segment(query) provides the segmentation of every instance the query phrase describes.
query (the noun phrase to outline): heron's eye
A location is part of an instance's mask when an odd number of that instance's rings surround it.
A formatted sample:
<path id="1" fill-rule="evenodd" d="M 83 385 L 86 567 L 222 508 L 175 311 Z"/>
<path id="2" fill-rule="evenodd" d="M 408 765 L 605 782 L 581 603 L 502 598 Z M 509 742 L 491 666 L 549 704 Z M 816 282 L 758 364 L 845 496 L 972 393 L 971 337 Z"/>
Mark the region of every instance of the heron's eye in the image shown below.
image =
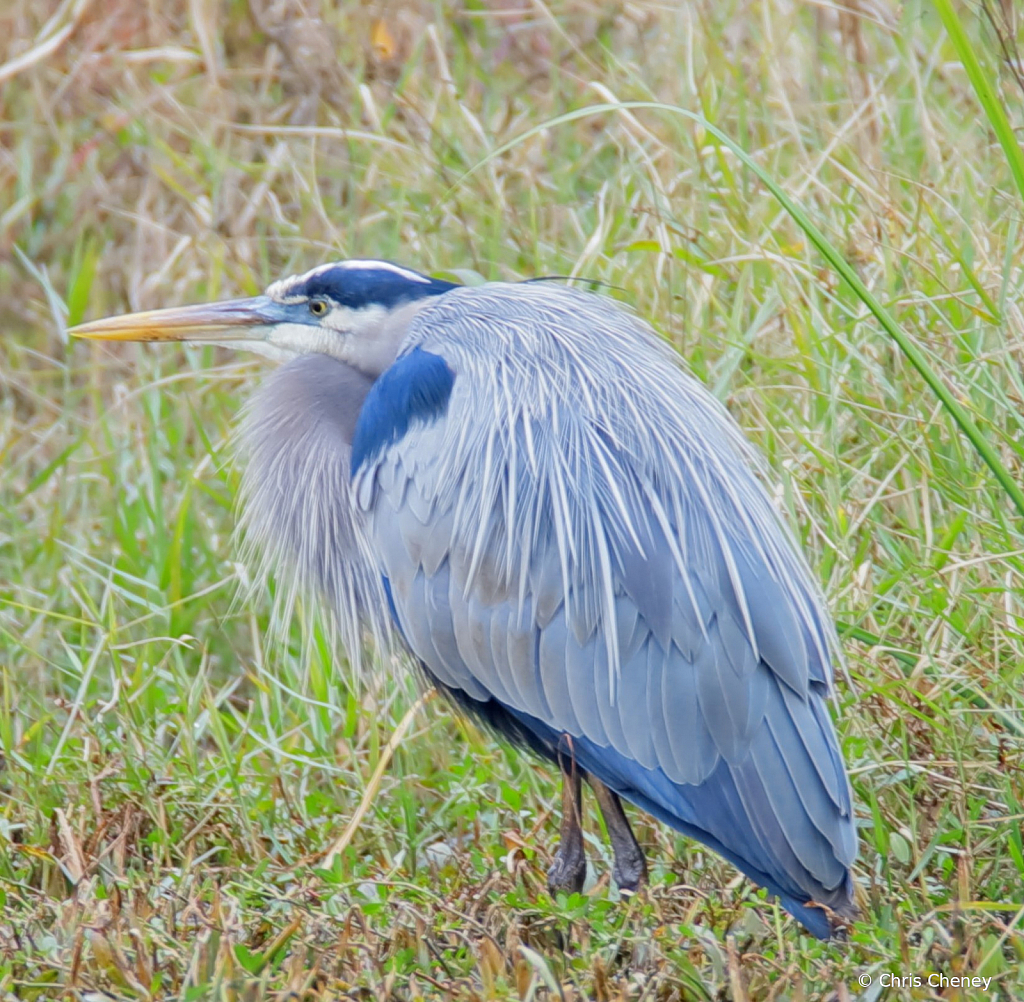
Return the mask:
<path id="1" fill-rule="evenodd" d="M 313 299 L 308 304 L 309 312 L 314 316 L 319 318 L 325 316 L 328 312 L 328 305 L 323 299 Z"/>

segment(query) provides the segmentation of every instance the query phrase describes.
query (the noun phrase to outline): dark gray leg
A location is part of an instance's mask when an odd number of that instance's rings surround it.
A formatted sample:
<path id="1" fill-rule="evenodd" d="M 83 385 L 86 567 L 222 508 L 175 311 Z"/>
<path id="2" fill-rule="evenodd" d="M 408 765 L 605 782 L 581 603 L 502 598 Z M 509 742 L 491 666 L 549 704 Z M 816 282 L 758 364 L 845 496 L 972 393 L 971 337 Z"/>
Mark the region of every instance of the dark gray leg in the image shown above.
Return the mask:
<path id="1" fill-rule="evenodd" d="M 548 874 L 548 887 L 553 895 L 560 890 L 570 893 L 582 891 L 586 874 L 586 861 L 581 823 L 582 791 L 581 777 L 573 759 L 559 755 L 559 762 L 562 774 L 562 815 L 560 829 L 560 842 Z"/>
<path id="2" fill-rule="evenodd" d="M 644 854 L 636 840 L 617 794 L 592 776 L 588 777 L 605 821 L 614 852 L 613 876 L 622 894 L 628 895 L 637 891 L 647 880 L 647 869 Z"/>

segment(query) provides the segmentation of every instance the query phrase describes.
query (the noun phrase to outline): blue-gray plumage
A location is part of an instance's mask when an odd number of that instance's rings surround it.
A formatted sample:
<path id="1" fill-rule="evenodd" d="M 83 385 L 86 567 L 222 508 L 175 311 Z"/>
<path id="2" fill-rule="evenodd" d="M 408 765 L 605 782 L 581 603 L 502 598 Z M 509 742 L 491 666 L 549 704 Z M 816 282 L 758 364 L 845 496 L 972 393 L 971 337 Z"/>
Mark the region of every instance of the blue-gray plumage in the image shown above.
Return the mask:
<path id="1" fill-rule="evenodd" d="M 585 863 L 578 823 L 579 776 L 591 781 L 614 843 L 616 880 L 631 891 L 645 878 L 645 863 L 619 804 L 619 795 L 719 852 L 772 894 L 816 936 L 830 935 L 830 914 L 851 917 L 856 840 L 849 785 L 826 706 L 837 642 L 821 596 L 755 472 L 758 461 L 727 413 L 647 326 L 606 298 L 545 282 L 457 287 L 385 262 L 349 261 L 281 281 L 255 300 L 99 321 L 76 332 L 88 336 L 232 341 L 284 361 L 248 407 L 242 430 L 247 453 L 243 521 L 257 547 L 292 568 L 295 586 L 319 589 L 341 625 L 349 652 L 358 652 L 360 628 L 386 646 L 393 629 L 433 685 L 488 726 L 561 765 L 565 778 L 561 845 L 548 879 L 554 888 L 579 888 Z"/>

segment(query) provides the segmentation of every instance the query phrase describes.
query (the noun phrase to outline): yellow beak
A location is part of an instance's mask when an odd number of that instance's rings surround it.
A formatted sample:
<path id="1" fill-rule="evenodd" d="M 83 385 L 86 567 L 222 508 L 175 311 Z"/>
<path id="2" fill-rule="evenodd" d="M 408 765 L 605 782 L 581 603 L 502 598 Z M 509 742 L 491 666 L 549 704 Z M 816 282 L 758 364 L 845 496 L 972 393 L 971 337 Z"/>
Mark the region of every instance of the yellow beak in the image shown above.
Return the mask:
<path id="1" fill-rule="evenodd" d="M 167 341 L 222 342 L 236 340 L 253 340 L 258 337 L 257 328 L 270 328 L 283 320 L 282 306 L 264 295 L 251 298 L 134 313 L 107 318 L 78 325 L 70 329 L 68 333 L 79 338 L 124 341 Z"/>

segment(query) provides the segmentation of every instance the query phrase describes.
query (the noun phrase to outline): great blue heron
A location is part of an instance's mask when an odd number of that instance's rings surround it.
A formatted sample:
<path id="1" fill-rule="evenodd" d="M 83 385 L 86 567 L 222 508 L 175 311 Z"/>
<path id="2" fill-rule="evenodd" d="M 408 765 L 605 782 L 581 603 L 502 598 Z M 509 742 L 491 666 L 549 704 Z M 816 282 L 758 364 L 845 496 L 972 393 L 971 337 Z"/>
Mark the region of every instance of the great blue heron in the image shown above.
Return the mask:
<path id="1" fill-rule="evenodd" d="M 771 894 L 815 936 L 829 937 L 835 916 L 854 915 L 851 869 L 857 850 L 850 789 L 827 707 L 837 638 L 819 591 L 754 471 L 756 458 L 728 413 L 650 328 L 606 297 L 541 281 L 458 286 L 387 262 L 349 259 L 278 281 L 259 297 L 121 316 L 79 326 L 72 333 L 93 338 L 206 342 L 251 349 L 284 363 L 262 384 L 242 424 L 249 460 L 243 481 L 243 521 L 271 555 L 329 603 L 353 650 L 367 627 L 382 644 L 393 629 L 429 680 L 461 710 L 560 767 L 563 779 L 560 842 L 547 878 L 552 891 L 582 889 L 586 866 L 580 820 L 582 776 L 588 779 L 605 819 L 614 852 L 613 876 L 623 891 L 634 891 L 646 878 L 646 862 L 620 804 L 620 796 L 718 852 Z"/>

